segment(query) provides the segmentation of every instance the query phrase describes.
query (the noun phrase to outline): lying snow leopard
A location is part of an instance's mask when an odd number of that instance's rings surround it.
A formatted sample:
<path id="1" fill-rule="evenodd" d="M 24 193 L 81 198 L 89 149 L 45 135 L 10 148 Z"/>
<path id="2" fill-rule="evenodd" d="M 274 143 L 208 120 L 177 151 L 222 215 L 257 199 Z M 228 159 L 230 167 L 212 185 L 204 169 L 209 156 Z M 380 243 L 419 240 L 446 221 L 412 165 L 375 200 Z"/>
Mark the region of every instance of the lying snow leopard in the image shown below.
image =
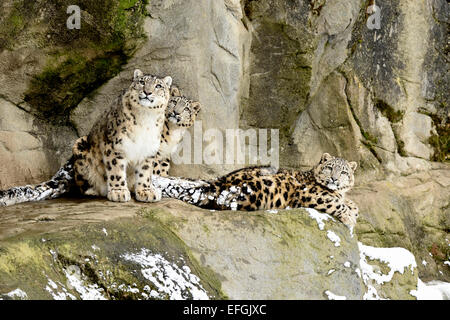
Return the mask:
<path id="1" fill-rule="evenodd" d="M 153 174 L 155 175 L 168 176 L 168 172 L 170 168 L 170 161 L 171 155 L 176 149 L 183 137 L 187 129 L 192 126 L 198 113 L 201 108 L 201 104 L 198 102 L 190 100 L 183 96 L 177 96 L 178 92 L 174 94 L 174 90 L 172 88 L 172 95 L 173 95 L 169 101 L 166 113 L 166 117 L 162 134 L 160 148 L 156 159 L 153 164 Z"/>
<path id="2" fill-rule="evenodd" d="M 161 134 L 164 124 L 165 112 L 170 96 L 171 77 L 160 78 L 152 75 L 145 74 L 137 68 L 134 72 L 133 80 L 129 88 L 118 98 L 110 109 L 94 125 L 89 135 L 79 138 L 74 144 L 72 157 L 55 175 L 51 180 L 40 184 L 14 188 L 4 191 L 0 191 L 0 205 L 9 205 L 22 202 L 42 200 L 58 197 L 64 193 L 69 192 L 71 187 L 78 186 L 81 193 L 86 195 L 105 196 L 112 201 L 121 202 L 130 201 L 130 190 L 134 191 L 136 200 L 147 202 L 158 201 L 161 197 L 161 191 L 152 186 L 151 178 L 154 158 L 159 150 Z M 127 180 L 134 175 L 135 183 L 129 186 Z"/>
<path id="3" fill-rule="evenodd" d="M 154 186 L 162 189 L 164 197 L 176 198 L 203 208 L 223 210 L 229 209 L 247 211 L 304 207 L 316 209 L 334 216 L 350 227 L 355 226 L 358 215 L 358 208 L 352 201 L 345 198 L 345 193 L 354 186 L 354 172 L 357 166 L 357 162 L 349 162 L 344 159 L 331 156 L 324 152 L 319 163 L 312 169 L 306 172 L 268 167 L 253 167 L 240 169 L 212 181 L 194 180 L 165 177 L 153 176 Z"/>

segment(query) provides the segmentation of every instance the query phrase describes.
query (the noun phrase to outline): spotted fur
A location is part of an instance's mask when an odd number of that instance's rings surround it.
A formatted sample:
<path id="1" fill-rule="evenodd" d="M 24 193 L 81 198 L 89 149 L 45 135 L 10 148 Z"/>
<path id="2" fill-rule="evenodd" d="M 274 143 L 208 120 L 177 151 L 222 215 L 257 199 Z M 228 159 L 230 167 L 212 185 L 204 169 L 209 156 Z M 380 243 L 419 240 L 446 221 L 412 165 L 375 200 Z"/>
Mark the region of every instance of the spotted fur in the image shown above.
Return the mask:
<path id="1" fill-rule="evenodd" d="M 178 145 L 181 141 L 187 129 L 192 126 L 201 107 L 200 103 L 195 101 L 190 100 L 183 96 L 172 96 L 168 104 L 164 126 L 162 131 L 160 149 L 157 158 L 154 162 L 153 174 L 155 175 L 168 176 L 168 172 L 170 168 L 170 161 L 171 155 L 176 149 Z"/>
<path id="2" fill-rule="evenodd" d="M 164 197 L 176 198 L 203 208 L 222 210 L 230 209 L 247 211 L 304 207 L 313 208 L 337 217 L 340 221 L 349 226 L 355 226 L 358 215 L 358 208 L 353 202 L 345 198 L 345 193 L 353 187 L 354 181 L 354 172 L 357 166 L 356 162 L 349 162 L 344 159 L 333 157 L 325 152 L 318 164 L 311 170 L 306 172 L 268 167 L 251 167 L 238 170 L 212 181 L 200 181 L 154 176 L 154 186 L 162 188 Z"/>
<path id="3" fill-rule="evenodd" d="M 74 158 L 72 157 L 66 162 L 50 180 L 39 184 L 15 187 L 2 191 L 0 189 L 0 206 L 7 206 L 25 202 L 56 198 L 70 191 L 73 184 L 74 177 L 73 168 Z"/>
<path id="4" fill-rule="evenodd" d="M 164 125 L 165 113 L 170 96 L 171 77 L 160 78 L 152 75 L 144 74 L 138 68 L 134 73 L 133 80 L 130 86 L 115 102 L 112 106 L 94 125 L 89 135 L 81 137 L 74 143 L 72 159 L 66 165 L 70 165 L 70 171 L 68 176 L 61 178 L 57 184 L 51 181 L 32 187 L 28 187 L 24 190 L 14 188 L 0 193 L 0 204 L 7 205 L 21 202 L 48 199 L 67 191 L 65 185 L 73 182 L 78 187 L 82 194 L 100 196 L 106 196 L 109 200 L 123 202 L 131 200 L 130 191 L 134 191 L 136 200 L 147 202 L 158 201 L 161 197 L 161 191 L 153 187 L 151 179 L 152 174 L 153 162 L 160 146 L 161 133 Z M 65 176 L 56 174 L 56 178 Z M 56 193 L 55 189 L 61 190 Z"/>

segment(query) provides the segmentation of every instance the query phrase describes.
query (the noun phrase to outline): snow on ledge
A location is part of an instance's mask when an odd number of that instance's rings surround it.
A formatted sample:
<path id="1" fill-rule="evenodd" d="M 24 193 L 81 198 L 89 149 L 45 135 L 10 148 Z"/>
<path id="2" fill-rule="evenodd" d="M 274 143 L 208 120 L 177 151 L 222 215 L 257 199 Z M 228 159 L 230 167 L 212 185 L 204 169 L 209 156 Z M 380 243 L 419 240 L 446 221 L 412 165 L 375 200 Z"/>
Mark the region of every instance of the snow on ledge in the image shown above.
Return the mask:
<path id="1" fill-rule="evenodd" d="M 378 294 L 375 288 L 371 285 L 372 281 L 382 284 L 391 280 L 395 272 L 403 273 L 409 269 L 412 273 L 417 266 L 414 255 L 406 249 L 397 247 L 391 248 L 380 248 L 368 246 L 358 242 L 358 246 L 360 251 L 360 266 L 362 270 L 362 278 L 367 287 L 367 291 L 363 298 L 366 300 L 381 299 Z M 420 300 L 450 300 L 450 283 L 438 281 L 432 281 L 424 284 L 418 277 L 417 290 L 412 290 L 408 293 Z M 390 269 L 389 274 L 383 274 L 374 271 L 373 267 L 368 263 L 367 258 L 371 260 L 378 260 L 386 264 Z"/>
<path id="2" fill-rule="evenodd" d="M 404 273 L 406 269 L 410 269 L 412 273 L 417 266 L 414 255 L 409 251 L 403 248 L 398 247 L 390 248 L 382 248 L 367 246 L 358 241 L 358 245 L 360 253 L 360 264 L 363 270 L 363 277 L 369 278 L 375 280 L 378 284 L 382 284 L 391 280 L 395 272 Z M 378 260 L 386 264 L 391 269 L 387 275 L 383 274 L 375 273 L 372 266 L 367 263 L 366 256 L 371 260 Z"/>
<path id="3" fill-rule="evenodd" d="M 325 293 L 327 295 L 329 300 L 347 300 L 347 297 L 343 296 L 340 296 L 333 293 L 328 290 L 326 290 Z"/>
<path id="4" fill-rule="evenodd" d="M 391 281 L 395 272 L 403 273 L 410 268 L 412 274 L 417 266 L 414 255 L 409 251 L 403 248 L 398 247 L 390 248 L 383 248 L 368 246 L 358 242 L 358 245 L 360 253 L 360 265 L 362 272 L 362 278 L 368 289 L 364 297 L 365 300 L 377 300 L 381 299 L 378 294 L 375 288 L 371 285 L 372 281 L 381 284 Z M 377 260 L 386 264 L 390 269 L 387 275 L 375 271 L 372 265 L 368 263 L 367 258 L 370 260 Z"/>
<path id="5" fill-rule="evenodd" d="M 141 248 L 140 252 L 136 253 L 127 253 L 121 256 L 124 260 L 133 262 L 140 265 L 142 275 L 156 287 L 158 292 L 151 290 L 153 298 L 165 298 L 166 294 L 170 300 L 183 300 L 187 299 L 200 300 L 210 300 L 205 290 L 200 284 L 200 280 L 196 275 L 192 274 L 188 266 L 179 267 L 175 264 L 170 262 L 159 254 L 154 254 L 149 250 L 145 248 Z"/>
<path id="6" fill-rule="evenodd" d="M 27 300 L 28 298 L 27 293 L 22 290 L 19 288 L 16 289 L 5 294 L 7 296 L 8 296 L 13 299 L 16 298 L 20 299 L 21 300 Z M 1 298 L 0 300 L 2 300 Z"/>
<path id="7" fill-rule="evenodd" d="M 410 294 L 414 296 L 419 300 L 450 300 L 450 283 L 438 281 L 433 281 L 425 283 L 418 279 L 418 283 L 417 290 L 410 290 Z"/>
<path id="8" fill-rule="evenodd" d="M 309 214 L 310 217 L 316 221 L 320 230 L 324 230 L 325 225 L 324 221 L 328 221 L 330 219 L 334 221 L 335 221 L 334 218 L 327 214 L 318 212 L 317 210 L 310 208 L 304 208 Z"/>
<path id="9" fill-rule="evenodd" d="M 341 240 L 339 236 L 337 234 L 330 230 L 327 230 L 327 236 L 334 244 L 334 246 L 339 247 L 340 245 Z"/>

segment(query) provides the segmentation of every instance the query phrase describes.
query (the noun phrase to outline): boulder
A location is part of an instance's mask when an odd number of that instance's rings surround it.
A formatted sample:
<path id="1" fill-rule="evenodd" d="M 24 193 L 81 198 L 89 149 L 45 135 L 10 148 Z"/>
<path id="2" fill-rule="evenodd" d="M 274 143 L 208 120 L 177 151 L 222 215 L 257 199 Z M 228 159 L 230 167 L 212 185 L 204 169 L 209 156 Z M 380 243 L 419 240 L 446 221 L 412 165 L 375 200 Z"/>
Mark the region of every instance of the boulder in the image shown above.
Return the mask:
<path id="1" fill-rule="evenodd" d="M 394 177 L 390 179 L 368 183 L 363 186 L 358 186 L 349 192 L 349 198 L 356 202 L 360 210 L 360 215 L 355 231 L 358 235 L 358 239 L 365 244 L 377 247 L 404 247 L 413 253 L 417 260 L 419 277 L 425 281 L 438 280 L 449 282 L 450 276 L 450 269 L 447 262 L 450 255 L 449 245 L 450 237 L 448 232 L 450 225 L 450 170 L 442 168 L 400 177 Z"/>
<path id="2" fill-rule="evenodd" d="M 252 212 L 214 211 L 199 209 L 176 200 L 164 200 L 155 204 L 145 204 L 132 201 L 124 205 L 96 199 L 60 199 L 19 205 L 5 208 L 0 218 L 0 297 L 4 299 L 257 299 L 332 299 L 338 297 L 349 299 L 371 298 L 369 291 L 373 279 L 369 265 L 376 265 L 368 249 L 360 250 L 361 244 L 348 228 L 331 217 L 310 209 L 281 210 Z M 417 284 L 417 269 L 411 274 L 400 269 L 391 271 L 386 267 L 392 279 L 383 284 L 392 287 L 390 291 L 379 286 L 377 294 L 385 298 L 415 298 L 406 295 L 412 284 Z"/>

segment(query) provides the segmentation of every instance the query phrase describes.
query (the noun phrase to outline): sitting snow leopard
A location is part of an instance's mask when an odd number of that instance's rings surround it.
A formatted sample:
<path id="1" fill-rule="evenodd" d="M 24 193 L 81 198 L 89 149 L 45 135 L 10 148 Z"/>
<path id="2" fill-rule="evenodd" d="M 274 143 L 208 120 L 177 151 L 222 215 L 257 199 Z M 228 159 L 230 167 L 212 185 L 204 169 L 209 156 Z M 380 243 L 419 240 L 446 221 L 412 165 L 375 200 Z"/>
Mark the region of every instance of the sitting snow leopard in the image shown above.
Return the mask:
<path id="1" fill-rule="evenodd" d="M 152 75 L 146 75 L 138 69 L 134 71 L 132 84 L 115 102 L 111 108 L 94 125 L 89 135 L 79 138 L 74 145 L 72 157 L 55 175 L 51 180 L 40 184 L 14 188 L 4 191 L 0 191 L 0 205 L 9 205 L 22 202 L 42 200 L 57 197 L 69 191 L 72 186 L 78 186 L 82 194 L 100 196 L 106 196 L 110 201 L 123 202 L 131 200 L 130 191 L 134 191 L 136 200 L 147 202 L 158 201 L 161 197 L 161 191 L 152 186 L 151 178 L 154 158 L 159 150 L 161 135 L 164 123 L 165 113 L 170 96 L 171 77 L 160 78 Z M 128 185 L 129 177 L 134 179 L 133 185 Z"/>
<path id="2" fill-rule="evenodd" d="M 306 172 L 268 167 L 253 167 L 240 169 L 212 181 L 194 180 L 165 177 L 153 176 L 153 185 L 162 189 L 164 197 L 176 198 L 203 208 L 223 210 L 229 209 L 247 211 L 304 207 L 316 209 L 334 216 L 350 227 L 355 226 L 358 215 L 358 208 L 353 202 L 345 198 L 345 193 L 354 186 L 354 172 L 357 166 L 357 162 L 349 162 L 344 159 L 335 157 L 325 153 L 318 164 L 312 169 Z"/>
<path id="3" fill-rule="evenodd" d="M 166 117 L 162 134 L 160 148 L 156 159 L 153 164 L 153 174 L 155 175 L 168 176 L 168 172 L 170 168 L 170 161 L 171 155 L 176 149 L 178 145 L 181 141 L 187 129 L 192 126 L 199 111 L 200 111 L 201 107 L 200 103 L 195 101 L 190 100 L 183 96 L 172 96 L 169 101 L 166 113 Z M 172 88 L 172 95 L 174 95 L 174 92 Z M 180 94 L 178 90 L 176 94 Z"/>

